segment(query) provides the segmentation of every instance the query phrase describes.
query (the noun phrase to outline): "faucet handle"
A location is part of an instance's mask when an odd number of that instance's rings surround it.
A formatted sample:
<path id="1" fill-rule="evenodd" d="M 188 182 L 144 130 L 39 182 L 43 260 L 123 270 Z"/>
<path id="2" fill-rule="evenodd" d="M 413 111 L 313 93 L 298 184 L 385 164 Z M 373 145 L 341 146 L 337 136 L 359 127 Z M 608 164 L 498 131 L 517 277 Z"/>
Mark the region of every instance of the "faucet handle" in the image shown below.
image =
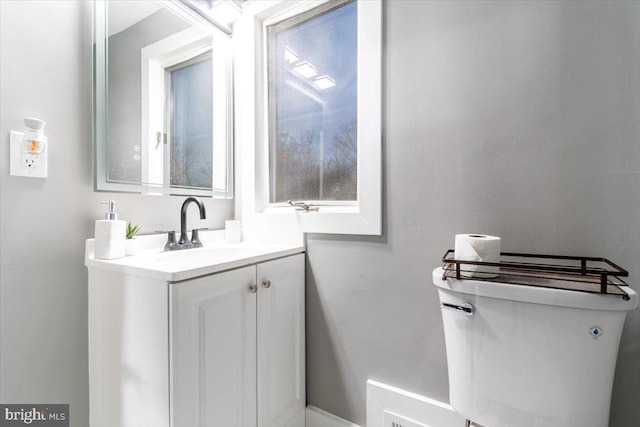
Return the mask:
<path id="1" fill-rule="evenodd" d="M 201 228 L 193 229 L 192 232 L 190 243 L 192 244 L 194 248 L 203 246 L 202 242 L 199 239 L 199 231 L 205 230 L 209 230 L 209 228 L 208 227 L 205 227 Z"/>
<path id="2" fill-rule="evenodd" d="M 167 231 L 168 235 L 167 237 L 167 241 L 164 247 L 164 251 L 170 250 L 168 251 L 173 250 L 177 248 L 178 244 L 177 245 L 175 231 Z"/>
<path id="3" fill-rule="evenodd" d="M 202 242 L 199 239 L 199 233 L 197 233 L 201 230 L 205 230 L 208 228 L 202 228 L 200 229 L 193 229 L 192 231 L 190 243 L 191 243 L 193 248 L 197 248 L 203 246 Z"/>

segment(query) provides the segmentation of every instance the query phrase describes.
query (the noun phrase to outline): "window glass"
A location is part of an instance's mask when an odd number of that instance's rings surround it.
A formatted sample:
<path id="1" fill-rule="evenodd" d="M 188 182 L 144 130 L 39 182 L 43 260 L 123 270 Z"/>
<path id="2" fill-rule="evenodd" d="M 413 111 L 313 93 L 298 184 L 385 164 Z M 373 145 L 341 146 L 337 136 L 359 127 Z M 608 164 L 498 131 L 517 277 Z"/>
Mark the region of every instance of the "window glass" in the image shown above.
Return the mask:
<path id="1" fill-rule="evenodd" d="M 182 65 L 172 68 L 171 72 L 170 155 L 170 183 L 172 187 L 212 189 L 212 180 L 213 148 L 211 142 L 213 138 L 213 100 L 211 95 L 213 91 L 212 66 L 211 53 L 206 57 L 201 57 L 187 65 Z"/>
<path id="2" fill-rule="evenodd" d="M 275 203 L 291 200 L 322 201 L 357 201 L 358 186 L 357 176 L 357 4 L 353 0 L 330 9 L 318 8 L 272 26 L 268 28 L 269 68 L 270 202 Z"/>

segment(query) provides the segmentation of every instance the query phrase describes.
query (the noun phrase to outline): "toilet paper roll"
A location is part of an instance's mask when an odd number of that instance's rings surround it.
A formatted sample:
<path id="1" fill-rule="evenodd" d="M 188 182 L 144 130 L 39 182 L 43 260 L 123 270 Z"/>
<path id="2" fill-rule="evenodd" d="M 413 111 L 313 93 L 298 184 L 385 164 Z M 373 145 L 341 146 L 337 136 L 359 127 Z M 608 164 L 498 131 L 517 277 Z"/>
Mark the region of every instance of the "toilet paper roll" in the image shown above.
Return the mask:
<path id="1" fill-rule="evenodd" d="M 457 234 L 455 237 L 455 252 L 454 256 L 456 260 L 465 261 L 500 262 L 500 250 L 501 241 L 500 237 L 478 234 Z M 469 278 L 496 278 L 499 274 L 499 267 L 474 265 L 468 264 L 461 264 L 461 276 Z"/>

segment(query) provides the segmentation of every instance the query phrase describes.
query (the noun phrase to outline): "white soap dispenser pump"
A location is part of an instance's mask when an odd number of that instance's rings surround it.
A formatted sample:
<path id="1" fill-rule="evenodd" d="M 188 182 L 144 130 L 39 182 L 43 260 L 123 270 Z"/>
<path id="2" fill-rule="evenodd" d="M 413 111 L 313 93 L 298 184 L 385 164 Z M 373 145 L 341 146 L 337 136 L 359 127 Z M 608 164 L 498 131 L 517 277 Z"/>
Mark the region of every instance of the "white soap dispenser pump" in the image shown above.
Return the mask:
<path id="1" fill-rule="evenodd" d="M 104 220 L 97 220 L 95 223 L 95 234 L 94 255 L 95 259 L 101 259 L 106 260 L 124 257 L 126 252 L 126 221 L 117 219 L 117 214 L 115 211 L 115 201 L 101 202 L 101 204 L 108 204 Z"/>

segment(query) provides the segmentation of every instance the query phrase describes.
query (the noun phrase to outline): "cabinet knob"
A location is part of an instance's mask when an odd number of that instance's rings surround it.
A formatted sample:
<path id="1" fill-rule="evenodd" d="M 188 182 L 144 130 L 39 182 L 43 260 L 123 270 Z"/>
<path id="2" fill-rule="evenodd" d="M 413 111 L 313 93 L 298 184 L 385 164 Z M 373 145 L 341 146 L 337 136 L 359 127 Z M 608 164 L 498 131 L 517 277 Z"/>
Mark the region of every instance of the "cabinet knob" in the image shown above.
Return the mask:
<path id="1" fill-rule="evenodd" d="M 267 280 L 263 281 L 263 287 L 266 288 L 270 288 L 271 284 L 271 281 L 270 280 Z"/>
<path id="2" fill-rule="evenodd" d="M 256 293 L 257 291 L 257 285 L 250 285 L 249 288 L 249 292 L 252 293 Z"/>

